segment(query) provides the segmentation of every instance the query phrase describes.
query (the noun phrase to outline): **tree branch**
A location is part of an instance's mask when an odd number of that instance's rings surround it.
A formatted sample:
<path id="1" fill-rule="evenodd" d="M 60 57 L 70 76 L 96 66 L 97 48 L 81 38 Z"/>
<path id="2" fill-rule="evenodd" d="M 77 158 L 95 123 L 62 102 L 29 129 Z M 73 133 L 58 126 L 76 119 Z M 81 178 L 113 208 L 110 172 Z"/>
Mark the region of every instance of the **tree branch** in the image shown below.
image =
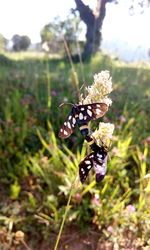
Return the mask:
<path id="1" fill-rule="evenodd" d="M 101 27 L 106 14 L 106 3 L 110 2 L 110 0 L 97 0 L 97 6 L 96 11 L 98 14 L 96 17 L 96 22 L 98 27 Z"/>
<path id="2" fill-rule="evenodd" d="M 94 24 L 94 20 L 95 18 L 93 12 L 89 7 L 90 6 L 85 5 L 81 0 L 75 0 L 76 6 L 77 6 L 77 10 L 79 11 L 81 19 L 86 25 L 91 25 L 89 24 L 93 25 Z"/>

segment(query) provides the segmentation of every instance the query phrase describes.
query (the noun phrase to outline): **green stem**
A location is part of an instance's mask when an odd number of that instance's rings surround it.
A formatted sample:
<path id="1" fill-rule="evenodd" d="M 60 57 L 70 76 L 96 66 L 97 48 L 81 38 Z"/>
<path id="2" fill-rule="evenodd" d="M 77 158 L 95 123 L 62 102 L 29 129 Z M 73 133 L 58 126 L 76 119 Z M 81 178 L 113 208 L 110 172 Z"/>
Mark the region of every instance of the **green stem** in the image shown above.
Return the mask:
<path id="1" fill-rule="evenodd" d="M 68 57 L 71 67 L 72 71 L 73 83 L 75 86 L 77 93 L 77 98 L 80 99 L 80 95 L 79 82 L 77 74 L 75 70 L 75 69 L 72 59 L 70 51 L 66 40 L 64 36 L 61 38 L 63 38 L 64 44 Z"/>
<path id="2" fill-rule="evenodd" d="M 47 83 L 47 107 L 50 108 L 51 106 L 51 92 L 50 94 L 51 89 L 50 76 L 49 64 L 48 55 L 46 55 L 46 69 Z"/>
<path id="3" fill-rule="evenodd" d="M 72 183 L 69 196 L 66 207 L 62 222 L 60 227 L 59 231 L 55 245 L 54 250 L 58 250 L 57 249 L 61 236 L 64 225 L 68 211 L 69 211 L 69 207 L 70 203 L 74 188 L 74 185 L 76 181 L 76 177 L 73 183 Z"/>

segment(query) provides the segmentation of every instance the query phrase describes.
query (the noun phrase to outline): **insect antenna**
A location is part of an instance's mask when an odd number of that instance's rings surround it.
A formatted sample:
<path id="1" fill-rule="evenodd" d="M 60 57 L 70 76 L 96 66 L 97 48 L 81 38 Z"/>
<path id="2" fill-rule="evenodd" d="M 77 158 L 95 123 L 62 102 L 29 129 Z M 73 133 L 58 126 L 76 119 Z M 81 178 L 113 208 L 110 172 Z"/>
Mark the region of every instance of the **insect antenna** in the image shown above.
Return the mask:
<path id="1" fill-rule="evenodd" d="M 58 106 L 61 107 L 63 107 L 65 105 L 69 105 L 74 106 L 74 104 L 72 103 L 62 103 Z"/>

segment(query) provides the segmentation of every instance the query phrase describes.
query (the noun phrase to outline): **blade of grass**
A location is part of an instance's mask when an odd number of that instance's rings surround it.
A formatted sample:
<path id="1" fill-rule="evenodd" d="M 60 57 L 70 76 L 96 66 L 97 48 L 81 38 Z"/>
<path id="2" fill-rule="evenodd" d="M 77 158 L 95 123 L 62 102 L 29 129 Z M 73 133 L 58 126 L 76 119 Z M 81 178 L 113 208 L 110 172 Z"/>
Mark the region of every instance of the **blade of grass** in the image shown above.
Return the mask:
<path id="1" fill-rule="evenodd" d="M 65 211 L 61 225 L 59 231 L 56 242 L 54 249 L 55 250 L 57 250 L 58 246 L 61 236 L 64 226 L 68 211 L 69 211 L 69 207 L 71 199 L 74 189 L 74 188 L 76 181 L 77 177 L 76 175 L 74 182 L 73 182 L 71 187 L 70 192 L 67 203 Z"/>

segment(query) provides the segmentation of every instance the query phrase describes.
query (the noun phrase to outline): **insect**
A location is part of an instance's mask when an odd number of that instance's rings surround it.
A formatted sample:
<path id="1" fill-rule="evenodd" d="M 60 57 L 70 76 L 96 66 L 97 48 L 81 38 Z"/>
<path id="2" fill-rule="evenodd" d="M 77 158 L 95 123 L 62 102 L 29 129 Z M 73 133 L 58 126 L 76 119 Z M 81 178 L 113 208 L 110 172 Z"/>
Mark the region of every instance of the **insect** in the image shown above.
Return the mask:
<path id="1" fill-rule="evenodd" d="M 88 174 L 92 167 L 94 168 L 96 175 L 96 182 L 100 182 L 105 176 L 107 168 L 107 152 L 104 146 L 100 146 L 100 147 L 97 146 L 99 149 L 92 152 L 92 153 L 85 157 L 85 158 L 79 165 L 79 171 L 80 181 L 83 183 L 86 179 L 88 175 Z"/>
<path id="2" fill-rule="evenodd" d="M 86 137 L 85 135 L 85 140 L 86 140 L 88 144 L 94 152 L 97 151 L 99 151 L 99 147 L 100 148 L 96 143 L 94 139 L 94 138 L 91 137 L 89 133 L 87 133 Z"/>
<path id="3" fill-rule="evenodd" d="M 61 127 L 59 133 L 59 137 L 63 138 L 64 139 L 69 137 L 73 132 L 75 125 L 78 124 L 80 131 L 84 138 L 85 138 L 88 133 L 88 125 L 87 127 L 88 122 L 99 118 L 103 116 L 107 111 L 108 110 L 108 106 L 104 103 L 93 103 L 91 104 L 80 105 L 74 104 L 73 105 L 71 112 Z"/>

